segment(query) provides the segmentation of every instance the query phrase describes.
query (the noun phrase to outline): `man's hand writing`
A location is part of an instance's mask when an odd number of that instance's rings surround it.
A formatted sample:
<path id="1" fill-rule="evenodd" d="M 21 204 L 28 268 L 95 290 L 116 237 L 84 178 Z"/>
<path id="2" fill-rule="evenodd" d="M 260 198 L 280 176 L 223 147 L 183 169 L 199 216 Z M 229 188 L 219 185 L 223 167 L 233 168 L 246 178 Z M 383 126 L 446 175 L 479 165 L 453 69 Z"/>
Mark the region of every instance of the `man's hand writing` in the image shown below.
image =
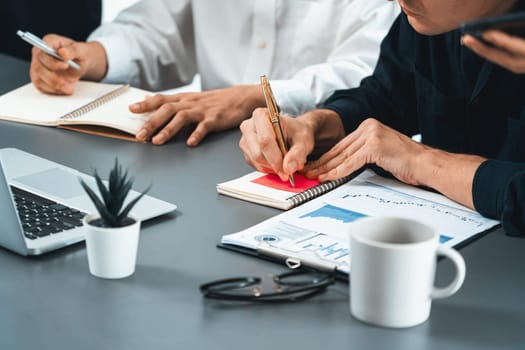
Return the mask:
<path id="1" fill-rule="evenodd" d="M 315 110 L 295 118 L 281 116 L 281 124 L 289 149 L 284 158 L 277 144 L 275 133 L 272 128 L 266 107 L 255 110 L 251 119 L 244 121 L 241 125 L 242 136 L 239 144 L 248 163 L 259 171 L 278 174 L 283 181 L 287 181 L 292 174 L 303 169 L 309 155 L 313 152 L 323 152 L 344 136 L 344 131 L 340 119 L 335 112 L 327 110 Z"/>
<path id="2" fill-rule="evenodd" d="M 58 54 L 66 61 L 73 60 L 80 65 L 81 69 L 77 70 L 70 67 L 66 62 L 58 60 L 39 49 L 34 47 L 32 51 L 32 58 L 30 70 L 30 76 L 33 83 L 39 90 L 45 93 L 61 95 L 73 95 L 74 85 L 80 78 L 97 81 L 102 79 L 106 73 L 106 60 L 104 48 L 97 42 L 93 42 L 87 43 L 74 41 L 65 37 L 51 34 L 45 36 L 43 39 L 48 45 L 57 50 Z"/>

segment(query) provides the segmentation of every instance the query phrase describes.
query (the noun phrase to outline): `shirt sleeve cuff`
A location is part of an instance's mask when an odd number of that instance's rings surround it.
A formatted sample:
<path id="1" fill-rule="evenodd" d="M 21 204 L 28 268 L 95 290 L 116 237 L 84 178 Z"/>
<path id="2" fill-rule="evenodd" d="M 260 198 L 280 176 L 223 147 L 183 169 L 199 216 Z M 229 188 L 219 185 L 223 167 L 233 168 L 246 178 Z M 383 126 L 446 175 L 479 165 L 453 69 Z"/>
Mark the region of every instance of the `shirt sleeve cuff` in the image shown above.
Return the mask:
<path id="1" fill-rule="evenodd" d="M 86 40 L 90 42 L 97 41 L 105 48 L 107 63 L 108 65 L 106 75 L 102 81 L 106 83 L 120 83 L 124 82 L 128 83 L 132 83 L 134 78 L 137 74 L 137 68 L 129 58 L 132 57 L 129 47 L 126 43 L 126 40 L 122 40 L 122 37 L 109 34 L 106 35 L 97 30 Z"/>
<path id="2" fill-rule="evenodd" d="M 506 191 L 511 180 L 517 171 L 523 170 L 523 166 L 515 163 L 495 160 L 487 160 L 480 165 L 476 171 L 473 181 L 473 186 L 472 190 L 474 207 L 478 212 L 484 216 L 501 220 L 502 213 L 504 208 L 504 204 Z"/>
<path id="3" fill-rule="evenodd" d="M 272 91 L 275 97 L 277 103 L 280 109 L 281 113 L 294 116 L 299 115 L 316 108 L 315 99 L 309 88 L 297 81 L 287 80 L 272 80 L 271 83 Z"/>
<path id="4" fill-rule="evenodd" d="M 362 121 L 362 119 L 353 117 L 362 114 L 357 107 L 353 109 L 353 104 L 344 98 L 347 90 L 341 90 L 335 92 L 320 108 L 331 110 L 337 113 L 341 120 L 343 124 L 345 130 L 345 134 L 349 134 L 357 129 Z"/>

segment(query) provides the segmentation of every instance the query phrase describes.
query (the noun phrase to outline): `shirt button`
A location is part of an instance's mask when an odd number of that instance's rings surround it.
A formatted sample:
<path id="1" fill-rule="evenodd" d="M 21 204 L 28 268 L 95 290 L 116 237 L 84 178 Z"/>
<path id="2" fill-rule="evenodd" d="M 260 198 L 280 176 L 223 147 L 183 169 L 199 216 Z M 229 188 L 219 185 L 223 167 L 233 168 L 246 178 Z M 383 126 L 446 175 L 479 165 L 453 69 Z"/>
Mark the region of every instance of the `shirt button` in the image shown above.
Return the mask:
<path id="1" fill-rule="evenodd" d="M 266 40 L 263 39 L 259 40 L 258 47 L 258 48 L 263 49 L 265 49 L 267 47 L 267 43 Z"/>

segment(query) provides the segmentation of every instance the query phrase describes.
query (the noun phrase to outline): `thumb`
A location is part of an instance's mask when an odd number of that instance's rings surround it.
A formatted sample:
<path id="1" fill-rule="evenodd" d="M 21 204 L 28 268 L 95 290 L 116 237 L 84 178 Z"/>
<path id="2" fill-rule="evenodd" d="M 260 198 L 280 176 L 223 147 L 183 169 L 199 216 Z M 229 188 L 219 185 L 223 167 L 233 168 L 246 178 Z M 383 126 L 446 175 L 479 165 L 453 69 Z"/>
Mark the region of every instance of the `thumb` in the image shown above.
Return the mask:
<path id="1" fill-rule="evenodd" d="M 81 51 L 80 46 L 81 48 L 81 43 L 73 42 L 66 44 L 57 49 L 57 53 L 65 60 L 74 60 L 74 59 L 82 57 Z"/>
<path id="2" fill-rule="evenodd" d="M 283 160 L 283 170 L 288 176 L 298 171 L 303 169 L 306 163 L 307 157 L 309 153 L 308 149 L 304 143 L 295 143 L 289 150 L 285 156 Z"/>
<path id="3" fill-rule="evenodd" d="M 48 45 L 55 49 L 60 56 L 65 60 L 75 59 L 81 56 L 79 49 L 82 43 L 77 42 L 71 39 L 66 37 L 53 34 L 47 34 L 43 39 Z"/>

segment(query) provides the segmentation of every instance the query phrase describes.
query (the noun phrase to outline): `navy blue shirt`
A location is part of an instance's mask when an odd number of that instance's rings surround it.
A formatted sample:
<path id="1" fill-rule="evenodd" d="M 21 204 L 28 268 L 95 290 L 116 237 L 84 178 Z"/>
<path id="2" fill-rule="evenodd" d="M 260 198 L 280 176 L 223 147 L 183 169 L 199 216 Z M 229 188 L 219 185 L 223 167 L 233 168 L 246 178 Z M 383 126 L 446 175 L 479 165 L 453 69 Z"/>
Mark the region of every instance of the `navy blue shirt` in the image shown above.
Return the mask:
<path id="1" fill-rule="evenodd" d="M 372 76 L 364 78 L 359 88 L 337 91 L 326 101 L 324 108 L 334 110 L 341 118 L 347 133 L 354 131 L 365 118 L 373 117 L 395 129 L 408 135 L 421 133 L 423 143 L 446 151 L 484 156 L 488 158 L 476 171 L 472 190 L 475 207 L 483 216 L 500 219 L 507 234 L 517 235 L 525 232 L 525 75 L 517 75 L 482 59 L 460 44 L 460 34 L 458 30 L 435 36 L 420 35 L 408 23 L 406 16 L 402 13 L 395 22 L 382 44 L 378 63 Z"/>

